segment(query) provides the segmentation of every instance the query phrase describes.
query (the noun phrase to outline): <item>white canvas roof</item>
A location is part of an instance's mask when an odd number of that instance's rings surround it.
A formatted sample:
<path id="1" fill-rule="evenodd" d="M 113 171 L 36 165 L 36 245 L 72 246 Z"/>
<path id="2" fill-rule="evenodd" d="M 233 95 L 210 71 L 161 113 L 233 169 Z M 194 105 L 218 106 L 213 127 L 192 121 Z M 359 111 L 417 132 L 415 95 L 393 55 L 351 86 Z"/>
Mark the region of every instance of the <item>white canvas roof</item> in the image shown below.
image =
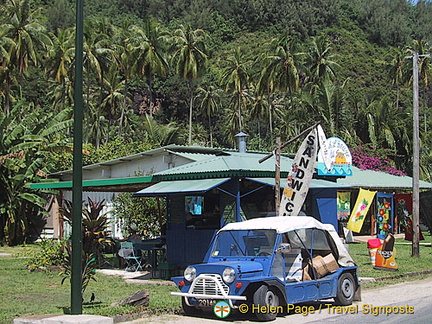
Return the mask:
<path id="1" fill-rule="evenodd" d="M 331 236 L 338 250 L 339 255 L 338 262 L 341 266 L 351 266 L 355 264 L 339 237 L 333 225 L 329 224 L 324 224 L 310 216 L 279 216 L 275 217 L 267 217 L 251 219 L 241 222 L 230 223 L 224 226 L 219 232 L 233 230 L 266 230 L 264 229 L 275 230 L 278 234 L 301 229 L 310 229 L 314 228 L 327 231 Z"/>

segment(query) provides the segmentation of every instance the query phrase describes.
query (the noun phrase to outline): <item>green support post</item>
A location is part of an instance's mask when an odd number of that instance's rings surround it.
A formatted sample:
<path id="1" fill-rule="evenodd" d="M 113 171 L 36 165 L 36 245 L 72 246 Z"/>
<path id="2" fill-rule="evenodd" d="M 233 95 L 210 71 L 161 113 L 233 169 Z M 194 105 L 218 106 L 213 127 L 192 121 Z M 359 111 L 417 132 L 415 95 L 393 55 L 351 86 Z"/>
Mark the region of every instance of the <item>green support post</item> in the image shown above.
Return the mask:
<path id="1" fill-rule="evenodd" d="M 73 162 L 73 195 L 72 199 L 73 203 L 72 214 L 72 262 L 71 295 L 71 315 L 77 315 L 82 314 L 82 224 L 82 148 L 83 126 L 83 19 L 83 14 L 84 0 L 76 0 L 76 21 L 75 56 L 74 104 L 74 139 Z"/>

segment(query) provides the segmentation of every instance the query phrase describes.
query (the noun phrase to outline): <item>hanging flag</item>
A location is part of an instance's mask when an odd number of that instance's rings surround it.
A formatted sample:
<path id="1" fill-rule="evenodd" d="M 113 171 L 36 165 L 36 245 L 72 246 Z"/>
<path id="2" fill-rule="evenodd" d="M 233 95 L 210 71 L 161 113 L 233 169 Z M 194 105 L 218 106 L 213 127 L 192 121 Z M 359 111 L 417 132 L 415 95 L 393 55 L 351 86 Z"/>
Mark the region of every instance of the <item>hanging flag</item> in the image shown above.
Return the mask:
<path id="1" fill-rule="evenodd" d="M 346 192 L 338 191 L 337 194 L 337 219 L 341 221 L 347 221 L 349 217 L 351 210 L 350 199 L 351 201 L 351 192 Z"/>
<path id="2" fill-rule="evenodd" d="M 323 129 L 320 123 L 317 127 L 317 134 L 319 141 L 319 145 L 320 149 L 319 154 L 320 160 L 322 160 L 324 164 L 327 171 L 329 172 L 332 168 L 332 161 L 328 145 L 326 136 Z"/>
<path id="3" fill-rule="evenodd" d="M 317 133 L 315 127 L 308 135 L 303 142 L 294 159 L 291 170 L 289 173 L 285 187 L 283 191 L 279 212 L 279 216 L 297 216 L 299 213 L 307 195 L 314 171 L 317 152 Z"/>
<path id="4" fill-rule="evenodd" d="M 376 191 L 372 191 L 366 190 L 360 188 L 360 191 L 351 215 L 349 220 L 347 224 L 347 228 L 352 231 L 359 233 L 362 227 L 364 220 L 376 193 Z"/>

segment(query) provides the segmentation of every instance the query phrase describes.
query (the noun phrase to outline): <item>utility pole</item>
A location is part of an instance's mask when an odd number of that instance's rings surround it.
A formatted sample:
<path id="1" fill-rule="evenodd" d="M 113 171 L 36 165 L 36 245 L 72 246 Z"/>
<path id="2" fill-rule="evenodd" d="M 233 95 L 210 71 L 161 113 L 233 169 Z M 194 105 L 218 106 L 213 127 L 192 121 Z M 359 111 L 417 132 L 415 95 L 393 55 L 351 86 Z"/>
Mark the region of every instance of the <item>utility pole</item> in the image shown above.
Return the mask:
<path id="1" fill-rule="evenodd" d="M 72 271 L 71 278 L 71 315 L 77 315 L 82 314 L 82 149 L 83 127 L 83 19 L 83 15 L 84 0 L 76 0 L 76 25 L 75 48 L 75 69 L 74 92 L 74 125 L 73 168 L 72 217 L 72 256 L 71 267 Z"/>
<path id="2" fill-rule="evenodd" d="M 412 257 L 420 257 L 419 244 L 420 232 L 419 223 L 419 74 L 418 76 L 419 70 L 419 54 L 417 51 L 413 51 L 413 124 L 413 184 L 412 182 L 413 190 L 412 196 L 413 202 L 413 206 L 412 210 L 413 216 L 413 230 L 412 253 Z"/>
<path id="3" fill-rule="evenodd" d="M 277 136 L 276 140 L 275 161 L 275 206 L 276 216 L 280 215 L 279 214 L 280 202 L 280 164 L 281 144 L 281 138 Z"/>

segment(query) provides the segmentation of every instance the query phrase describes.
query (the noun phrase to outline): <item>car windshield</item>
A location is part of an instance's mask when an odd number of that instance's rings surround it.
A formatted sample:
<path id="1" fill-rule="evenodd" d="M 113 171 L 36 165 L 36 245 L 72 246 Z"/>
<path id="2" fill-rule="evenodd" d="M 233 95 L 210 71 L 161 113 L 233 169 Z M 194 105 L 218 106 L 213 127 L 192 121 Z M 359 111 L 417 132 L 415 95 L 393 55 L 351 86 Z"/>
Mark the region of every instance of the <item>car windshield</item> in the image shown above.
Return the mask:
<path id="1" fill-rule="evenodd" d="M 213 248 L 212 255 L 214 257 L 239 256 L 265 256 L 272 255 L 276 237 L 276 231 L 272 230 L 234 230 L 230 231 L 223 231 L 218 234 Z"/>

